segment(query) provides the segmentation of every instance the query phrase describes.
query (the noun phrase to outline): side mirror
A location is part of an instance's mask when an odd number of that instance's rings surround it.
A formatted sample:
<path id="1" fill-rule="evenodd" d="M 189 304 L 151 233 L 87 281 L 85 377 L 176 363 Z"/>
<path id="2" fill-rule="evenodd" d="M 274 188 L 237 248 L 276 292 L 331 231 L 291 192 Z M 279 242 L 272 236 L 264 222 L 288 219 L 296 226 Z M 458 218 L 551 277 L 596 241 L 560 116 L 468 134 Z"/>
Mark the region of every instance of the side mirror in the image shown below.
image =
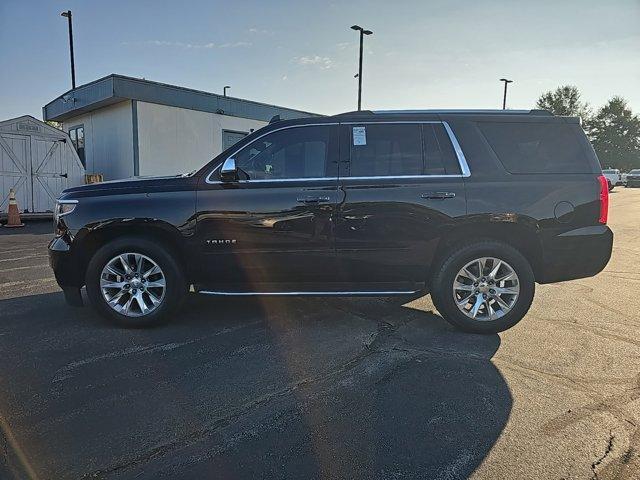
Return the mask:
<path id="1" fill-rule="evenodd" d="M 231 158 L 227 158 L 223 164 L 220 171 L 220 177 L 221 181 L 226 182 L 233 182 L 238 181 L 239 177 L 238 176 L 238 170 L 236 166 L 235 159 Z"/>

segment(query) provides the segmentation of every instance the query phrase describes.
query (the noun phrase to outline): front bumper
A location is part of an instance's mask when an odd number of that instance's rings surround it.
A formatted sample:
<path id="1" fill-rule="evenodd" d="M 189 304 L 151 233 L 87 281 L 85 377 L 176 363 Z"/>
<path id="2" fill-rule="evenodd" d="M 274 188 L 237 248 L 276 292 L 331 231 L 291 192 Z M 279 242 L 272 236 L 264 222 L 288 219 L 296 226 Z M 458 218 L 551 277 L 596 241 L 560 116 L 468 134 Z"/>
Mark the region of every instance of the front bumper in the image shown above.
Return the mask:
<path id="1" fill-rule="evenodd" d="M 605 268 L 611 256 L 613 241 L 613 233 L 606 225 L 598 225 L 573 230 L 549 237 L 542 240 L 543 251 L 542 268 L 538 279 L 538 283 L 550 283 L 594 276 Z"/>
<path id="2" fill-rule="evenodd" d="M 68 304 L 75 306 L 82 306 L 83 302 L 80 293 L 80 288 L 84 285 L 84 280 L 81 268 L 81 263 L 71 249 L 71 245 L 67 238 L 63 236 L 54 238 L 49 244 L 48 248 L 49 262 L 57 282 L 64 292 L 65 298 Z"/>
<path id="3" fill-rule="evenodd" d="M 640 179 L 627 179 L 626 187 L 640 187 Z"/>

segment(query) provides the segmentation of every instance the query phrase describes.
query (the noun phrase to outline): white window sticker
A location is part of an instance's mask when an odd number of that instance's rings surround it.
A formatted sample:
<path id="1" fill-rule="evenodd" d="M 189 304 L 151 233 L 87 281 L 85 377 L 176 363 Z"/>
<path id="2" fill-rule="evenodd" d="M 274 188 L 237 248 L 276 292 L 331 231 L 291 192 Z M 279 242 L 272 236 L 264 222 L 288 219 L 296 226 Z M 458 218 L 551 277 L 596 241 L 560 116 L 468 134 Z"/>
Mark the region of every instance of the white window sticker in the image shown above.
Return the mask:
<path id="1" fill-rule="evenodd" d="M 356 146 L 366 145 L 366 127 L 353 127 L 353 145 Z"/>

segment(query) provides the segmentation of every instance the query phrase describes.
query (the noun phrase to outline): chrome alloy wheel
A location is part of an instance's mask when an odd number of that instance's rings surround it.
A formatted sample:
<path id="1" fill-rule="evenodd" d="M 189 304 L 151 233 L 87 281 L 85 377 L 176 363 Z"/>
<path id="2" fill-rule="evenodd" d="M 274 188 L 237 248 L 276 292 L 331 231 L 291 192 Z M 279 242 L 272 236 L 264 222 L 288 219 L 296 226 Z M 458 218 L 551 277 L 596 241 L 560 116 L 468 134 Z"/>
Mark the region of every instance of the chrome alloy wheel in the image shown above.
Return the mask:
<path id="1" fill-rule="evenodd" d="M 151 313 L 160 306 L 164 298 L 166 290 L 166 282 L 164 274 L 158 264 L 148 257 L 138 253 L 123 253 L 111 259 L 102 270 L 100 278 L 100 289 L 104 299 L 109 306 L 118 313 L 130 317 L 140 317 Z"/>
<path id="2" fill-rule="evenodd" d="M 470 318 L 479 321 L 486 321 L 495 320 L 503 316 L 511 310 L 517 301 L 520 290 L 518 277 L 514 269 L 505 261 L 492 257 L 483 257 L 471 261 L 461 268 L 454 279 L 452 292 L 455 302 L 460 311 Z"/>

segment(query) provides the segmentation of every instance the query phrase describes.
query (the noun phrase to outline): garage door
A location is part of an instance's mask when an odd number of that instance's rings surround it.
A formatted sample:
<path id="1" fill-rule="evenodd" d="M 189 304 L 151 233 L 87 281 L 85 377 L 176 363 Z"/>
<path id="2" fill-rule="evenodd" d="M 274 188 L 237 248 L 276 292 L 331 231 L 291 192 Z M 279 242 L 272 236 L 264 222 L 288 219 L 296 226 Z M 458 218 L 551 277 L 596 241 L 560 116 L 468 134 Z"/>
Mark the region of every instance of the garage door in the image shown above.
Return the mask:
<path id="1" fill-rule="evenodd" d="M 0 191 L 2 195 L 0 198 L 0 211 L 7 211 L 9 192 L 12 187 L 15 191 L 18 204 L 22 211 L 32 209 L 31 193 L 30 144 L 30 137 L 21 135 L 3 133 L 0 137 Z"/>
<path id="2" fill-rule="evenodd" d="M 62 191 L 70 186 L 82 183 L 82 175 L 81 167 L 66 151 L 68 147 L 65 141 L 51 138 L 32 136 L 31 142 L 32 188 L 33 207 L 31 211 L 40 212 L 53 211 L 56 199 Z"/>
<path id="3" fill-rule="evenodd" d="M 7 212 L 9 192 L 12 187 L 16 192 L 16 197 L 20 211 L 25 212 L 49 212 L 53 211 L 56 199 L 64 189 L 83 183 L 83 177 L 84 173 L 81 164 L 72 150 L 72 146 L 64 140 L 47 136 L 10 134 L 3 132 L 0 136 L 0 211 Z"/>

